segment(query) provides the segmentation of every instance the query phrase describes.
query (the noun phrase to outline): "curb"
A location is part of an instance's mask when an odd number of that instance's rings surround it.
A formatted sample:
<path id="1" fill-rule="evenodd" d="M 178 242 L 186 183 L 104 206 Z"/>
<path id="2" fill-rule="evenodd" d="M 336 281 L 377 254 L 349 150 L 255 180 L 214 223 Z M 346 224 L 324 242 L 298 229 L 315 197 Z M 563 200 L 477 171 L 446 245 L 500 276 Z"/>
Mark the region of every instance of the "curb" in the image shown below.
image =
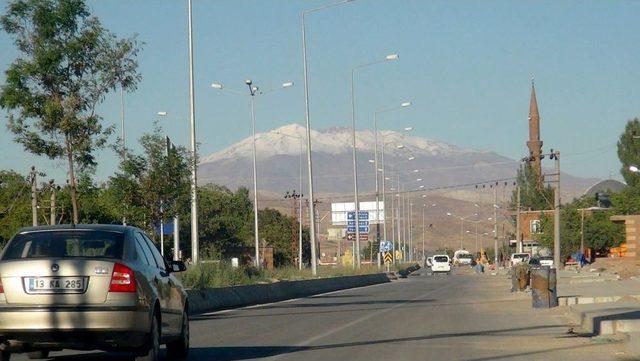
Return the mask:
<path id="1" fill-rule="evenodd" d="M 283 281 L 275 283 L 224 287 L 199 290 L 188 290 L 189 304 L 189 311 L 190 315 L 207 312 L 270 303 L 341 290 L 390 282 L 390 278 L 384 273 L 366 275 L 335 277 L 330 278 L 294 281 Z"/>
<path id="2" fill-rule="evenodd" d="M 616 302 L 624 298 L 631 298 L 640 299 L 640 295 L 626 295 L 624 296 L 600 296 L 594 297 L 572 296 L 558 296 L 558 302 L 559 306 L 568 306 L 585 304 L 604 303 Z"/>

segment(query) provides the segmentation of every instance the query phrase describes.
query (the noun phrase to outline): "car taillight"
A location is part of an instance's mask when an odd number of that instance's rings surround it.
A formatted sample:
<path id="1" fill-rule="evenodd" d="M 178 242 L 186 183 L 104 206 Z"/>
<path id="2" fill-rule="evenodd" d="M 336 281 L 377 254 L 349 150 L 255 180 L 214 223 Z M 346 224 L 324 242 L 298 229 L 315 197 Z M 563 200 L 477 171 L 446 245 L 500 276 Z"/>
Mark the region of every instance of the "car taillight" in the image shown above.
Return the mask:
<path id="1" fill-rule="evenodd" d="M 1 278 L 0 279 L 0 294 L 4 293 L 4 291 Z"/>
<path id="2" fill-rule="evenodd" d="M 126 266 L 115 262 L 114 266 L 109 289 L 109 292 L 136 292 L 136 286 L 135 281 L 134 274 L 133 270 Z"/>

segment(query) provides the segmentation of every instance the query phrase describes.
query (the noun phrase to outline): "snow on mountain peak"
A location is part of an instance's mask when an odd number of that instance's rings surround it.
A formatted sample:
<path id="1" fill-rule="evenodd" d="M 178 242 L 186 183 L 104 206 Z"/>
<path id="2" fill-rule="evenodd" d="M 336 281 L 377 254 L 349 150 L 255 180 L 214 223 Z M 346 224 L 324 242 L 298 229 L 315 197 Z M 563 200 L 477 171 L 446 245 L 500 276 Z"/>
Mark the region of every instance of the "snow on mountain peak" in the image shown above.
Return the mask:
<path id="1" fill-rule="evenodd" d="M 408 135 L 402 132 L 387 130 L 381 130 L 378 134 L 378 145 L 386 144 L 385 150 L 388 154 L 400 156 L 408 154 L 430 156 L 474 152 L 441 142 Z M 263 159 L 278 155 L 299 155 L 302 147 L 302 152 L 306 151 L 306 128 L 296 123 L 292 123 L 268 132 L 256 134 L 256 141 L 257 157 Z M 318 153 L 339 154 L 351 151 L 352 135 L 350 128 L 334 128 L 323 131 L 311 131 L 313 151 Z M 202 158 L 200 164 L 209 163 L 225 159 L 248 158 L 252 157 L 252 138 L 248 137 L 232 145 L 225 149 Z M 375 145 L 374 132 L 370 130 L 358 130 L 356 134 L 356 146 L 361 151 L 373 152 Z M 401 149 L 397 148 L 399 145 L 405 146 Z"/>

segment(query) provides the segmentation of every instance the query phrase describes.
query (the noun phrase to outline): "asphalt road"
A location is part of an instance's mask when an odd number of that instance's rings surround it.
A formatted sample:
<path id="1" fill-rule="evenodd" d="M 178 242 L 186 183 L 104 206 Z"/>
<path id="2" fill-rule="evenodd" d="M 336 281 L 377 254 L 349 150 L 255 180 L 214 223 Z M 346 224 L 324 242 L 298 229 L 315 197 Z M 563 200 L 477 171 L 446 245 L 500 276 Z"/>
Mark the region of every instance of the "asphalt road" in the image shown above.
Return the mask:
<path id="1" fill-rule="evenodd" d="M 503 276 L 473 275 L 458 271 L 453 275 L 432 276 L 419 272 L 405 280 L 261 306 L 201 315 L 191 320 L 192 346 L 189 360 L 252 360 L 256 359 L 277 360 L 461 360 L 615 360 L 621 345 L 605 340 L 594 340 L 569 334 L 567 319 L 561 310 L 531 310 L 530 294 L 513 295 L 508 292 L 509 283 Z M 104 360 L 120 360 L 125 356 L 97 352 L 73 353 L 52 353 L 57 361 Z M 21 354 L 16 360 L 27 360 Z"/>

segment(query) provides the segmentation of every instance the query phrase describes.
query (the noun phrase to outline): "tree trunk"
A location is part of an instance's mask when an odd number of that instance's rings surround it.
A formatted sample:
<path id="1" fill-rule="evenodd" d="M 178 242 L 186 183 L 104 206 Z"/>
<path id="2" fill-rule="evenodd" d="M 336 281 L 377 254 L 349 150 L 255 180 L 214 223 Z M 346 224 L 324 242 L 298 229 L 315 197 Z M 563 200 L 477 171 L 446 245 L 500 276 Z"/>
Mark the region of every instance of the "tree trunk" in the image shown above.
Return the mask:
<path id="1" fill-rule="evenodd" d="M 70 184 L 70 192 L 73 214 L 73 224 L 78 224 L 79 220 L 78 211 L 78 204 L 77 195 L 76 191 L 77 187 L 74 170 L 74 159 L 69 138 L 66 142 L 66 147 L 68 162 L 68 169 Z"/>

